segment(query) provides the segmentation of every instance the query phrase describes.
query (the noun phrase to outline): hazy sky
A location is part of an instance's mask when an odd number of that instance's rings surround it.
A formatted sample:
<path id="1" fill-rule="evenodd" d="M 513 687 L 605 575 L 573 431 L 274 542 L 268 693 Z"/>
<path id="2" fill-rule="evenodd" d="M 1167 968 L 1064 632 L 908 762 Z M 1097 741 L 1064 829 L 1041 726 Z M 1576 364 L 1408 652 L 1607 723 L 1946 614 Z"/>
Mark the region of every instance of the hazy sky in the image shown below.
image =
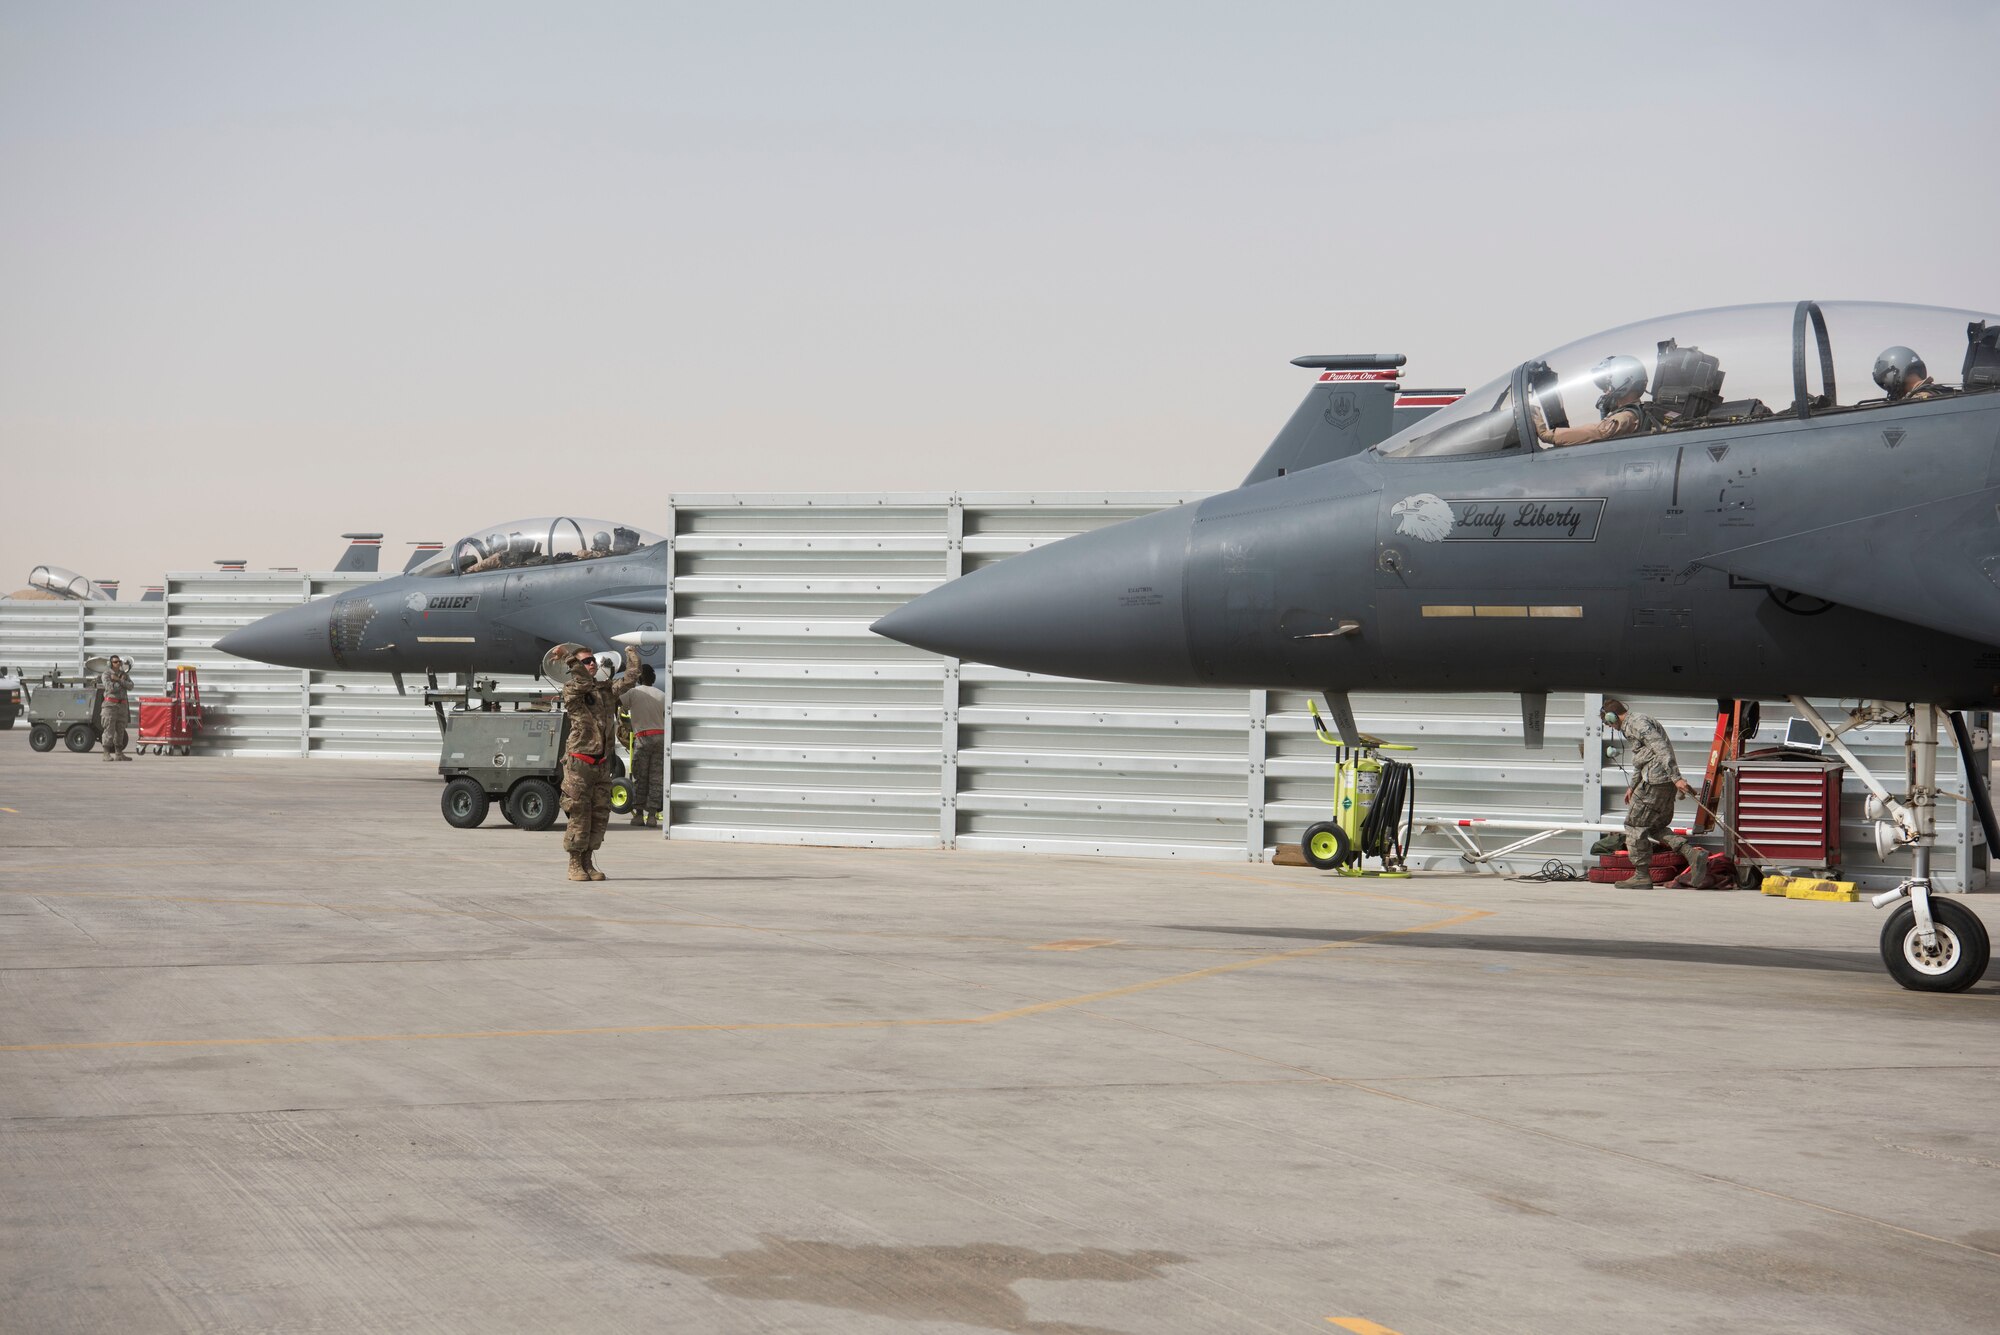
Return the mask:
<path id="1" fill-rule="evenodd" d="M 1238 480 L 1305 390 L 1288 357 L 1308 351 L 1404 350 L 1414 383 L 1477 383 L 1546 346 L 1654 313 L 1741 301 L 1857 297 L 2000 309 L 2000 115 L 1993 97 L 2000 5 L 1968 4 L 1019 3 L 197 4 L 49 2 L 0 5 L 0 592 L 45 560 L 138 584 L 221 557 L 324 568 L 344 528 L 384 529 L 396 564 L 406 539 L 454 537 L 491 520 L 554 511 L 606 514 L 655 528 L 668 490 L 1214 488 Z"/>

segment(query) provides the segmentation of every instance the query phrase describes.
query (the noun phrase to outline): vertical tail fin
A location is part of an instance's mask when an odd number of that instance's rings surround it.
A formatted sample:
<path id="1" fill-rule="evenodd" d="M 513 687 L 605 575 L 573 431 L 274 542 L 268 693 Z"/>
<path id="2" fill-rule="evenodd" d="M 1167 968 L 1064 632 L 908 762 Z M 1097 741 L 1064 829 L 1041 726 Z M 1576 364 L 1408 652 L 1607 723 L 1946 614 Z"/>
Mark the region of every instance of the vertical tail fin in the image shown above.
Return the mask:
<path id="1" fill-rule="evenodd" d="M 98 580 L 94 582 L 104 593 L 109 600 L 117 602 L 120 582 L 116 580 Z"/>
<path id="2" fill-rule="evenodd" d="M 425 541 L 411 544 L 412 550 L 402 572 L 407 574 L 436 558 L 443 549 L 443 543 Z"/>
<path id="3" fill-rule="evenodd" d="M 164 590 L 163 586 L 148 586 L 142 595 L 140 602 L 158 602 L 163 601 Z"/>
<path id="4" fill-rule="evenodd" d="M 379 533 L 349 533 L 340 535 L 351 543 L 332 569 L 336 572 L 356 572 L 370 573 L 378 571 L 381 540 L 383 535 Z"/>
<path id="5" fill-rule="evenodd" d="M 1398 382 L 1404 354 L 1348 354 L 1294 358 L 1293 364 L 1320 371 L 1319 378 L 1241 485 L 1247 485 L 1296 472 L 1367 450 L 1460 396 L 1463 390 L 1404 391 Z"/>

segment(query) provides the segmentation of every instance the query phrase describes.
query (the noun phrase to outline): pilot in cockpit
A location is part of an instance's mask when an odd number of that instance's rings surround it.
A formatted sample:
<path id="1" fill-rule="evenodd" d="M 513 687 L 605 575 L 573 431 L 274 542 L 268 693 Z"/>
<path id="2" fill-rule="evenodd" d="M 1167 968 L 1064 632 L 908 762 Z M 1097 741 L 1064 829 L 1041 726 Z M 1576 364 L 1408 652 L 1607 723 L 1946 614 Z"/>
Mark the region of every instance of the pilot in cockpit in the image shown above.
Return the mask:
<path id="1" fill-rule="evenodd" d="M 1644 411 L 1640 404 L 1648 383 L 1647 369 L 1637 358 L 1620 354 L 1604 358 L 1592 368 L 1592 381 L 1604 392 L 1596 402 L 1601 420 L 1591 425 L 1550 428 L 1538 410 L 1535 415 L 1538 435 L 1544 449 L 1600 442 L 1639 432 L 1644 424 Z"/>
<path id="2" fill-rule="evenodd" d="M 1878 356 L 1873 367 L 1873 379 L 1884 391 L 1890 402 L 1918 401 L 1955 394 L 1955 390 L 1938 384 L 1929 377 L 1923 360 L 1912 348 L 1897 345 L 1884 349 Z"/>

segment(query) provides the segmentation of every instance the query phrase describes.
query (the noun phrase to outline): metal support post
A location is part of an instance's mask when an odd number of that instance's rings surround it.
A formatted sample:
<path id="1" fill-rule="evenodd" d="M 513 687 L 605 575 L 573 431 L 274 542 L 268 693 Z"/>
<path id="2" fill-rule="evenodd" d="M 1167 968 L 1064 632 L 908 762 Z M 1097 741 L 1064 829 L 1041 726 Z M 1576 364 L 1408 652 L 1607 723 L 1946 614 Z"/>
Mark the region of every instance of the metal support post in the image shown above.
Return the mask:
<path id="1" fill-rule="evenodd" d="M 1248 694 L 1246 823 L 1245 828 L 1246 859 L 1252 862 L 1262 862 L 1266 842 L 1265 819 L 1266 785 L 1266 768 L 1268 757 L 1268 691 L 1252 690 Z"/>
<path id="2" fill-rule="evenodd" d="M 309 758 L 311 753 L 313 671 L 302 668 L 299 680 L 300 699 L 299 706 L 299 731 L 298 752 L 301 759 Z M 310 600 L 313 595 L 309 576 L 301 575 L 299 583 L 299 600 L 301 604 Z"/>
<path id="3" fill-rule="evenodd" d="M 1603 785 L 1605 728 L 1602 718 L 1604 696 L 1600 693 L 1584 693 L 1583 700 L 1582 740 L 1581 746 L 1582 780 L 1579 816 L 1582 821 L 1594 824 L 1604 820 L 1604 789 Z M 1593 838 L 1589 831 L 1580 834 L 1578 856 L 1587 859 Z"/>
<path id="4" fill-rule="evenodd" d="M 662 839 L 671 839 L 675 771 L 673 756 L 675 740 L 674 711 L 677 688 L 675 675 L 676 649 L 673 636 L 677 606 L 675 588 L 677 571 L 678 512 L 670 494 L 665 513 L 666 557 L 666 585 L 661 630 L 665 638 L 658 675 L 664 702 L 662 768 L 662 808 L 659 817 Z"/>
<path id="5" fill-rule="evenodd" d="M 958 718 L 961 700 L 961 663 L 953 658 L 946 665 L 941 686 L 940 776 L 939 780 L 940 806 L 939 838 L 943 849 L 956 848 L 957 824 L 957 798 L 959 794 L 959 739 Z M 956 579 L 963 573 L 964 508 L 961 496 L 954 494 L 947 503 L 945 517 L 944 581 Z"/>

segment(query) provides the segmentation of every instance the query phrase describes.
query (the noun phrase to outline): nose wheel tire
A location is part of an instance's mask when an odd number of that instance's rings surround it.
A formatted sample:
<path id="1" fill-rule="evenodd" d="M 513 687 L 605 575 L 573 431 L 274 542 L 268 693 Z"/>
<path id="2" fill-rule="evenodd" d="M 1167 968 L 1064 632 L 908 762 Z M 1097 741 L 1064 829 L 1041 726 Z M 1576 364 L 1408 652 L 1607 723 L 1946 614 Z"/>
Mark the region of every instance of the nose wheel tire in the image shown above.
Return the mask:
<path id="1" fill-rule="evenodd" d="M 1302 851 L 1308 863 L 1317 869 L 1328 870 L 1344 866 L 1351 860 L 1352 846 L 1346 831 L 1335 822 L 1324 822 L 1313 825 L 1306 831 L 1301 841 Z"/>
<path id="2" fill-rule="evenodd" d="M 441 798 L 441 808 L 445 821 L 456 828 L 474 828 L 483 823 L 489 811 L 490 799 L 478 782 L 470 778 L 461 776 L 448 781 Z"/>
<path id="3" fill-rule="evenodd" d="M 1990 938 L 1982 921 L 1974 912 L 1946 896 L 1932 896 L 1929 902 L 1938 944 L 1934 952 L 1925 951 L 1916 923 L 1914 907 L 1906 901 L 1899 905 L 1884 924 L 1880 940 L 1881 954 L 1891 975 L 1906 989 L 1934 992 L 1960 992 L 1976 984 L 1985 973 L 1990 957 Z"/>

